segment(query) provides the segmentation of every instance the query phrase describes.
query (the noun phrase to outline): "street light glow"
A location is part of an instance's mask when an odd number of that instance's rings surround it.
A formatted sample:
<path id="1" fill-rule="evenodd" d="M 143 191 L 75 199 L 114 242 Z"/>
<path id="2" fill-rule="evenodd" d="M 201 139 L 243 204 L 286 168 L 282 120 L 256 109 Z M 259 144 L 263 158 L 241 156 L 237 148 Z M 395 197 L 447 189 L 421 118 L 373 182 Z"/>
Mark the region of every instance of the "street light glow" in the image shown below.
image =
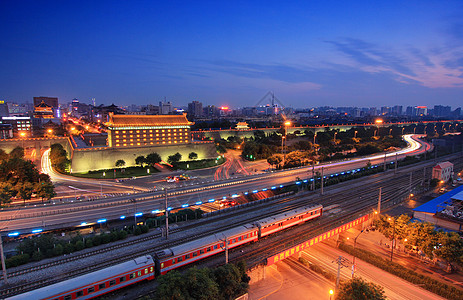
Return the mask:
<path id="1" fill-rule="evenodd" d="M 286 126 L 290 126 L 291 125 L 291 121 L 285 121 L 284 125 Z"/>
<path id="2" fill-rule="evenodd" d="M 382 124 L 383 122 L 383 120 L 381 119 L 376 119 L 375 122 L 377 124 Z"/>

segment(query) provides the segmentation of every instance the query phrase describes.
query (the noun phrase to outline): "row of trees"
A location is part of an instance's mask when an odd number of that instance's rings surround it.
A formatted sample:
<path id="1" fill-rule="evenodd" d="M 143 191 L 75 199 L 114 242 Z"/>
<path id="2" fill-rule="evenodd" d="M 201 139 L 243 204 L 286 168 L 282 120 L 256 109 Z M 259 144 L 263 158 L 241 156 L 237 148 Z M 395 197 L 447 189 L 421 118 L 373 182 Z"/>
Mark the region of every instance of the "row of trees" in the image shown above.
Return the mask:
<path id="1" fill-rule="evenodd" d="M 57 171 L 61 173 L 65 173 L 69 167 L 70 163 L 71 163 L 69 159 L 67 157 L 67 152 L 61 144 L 52 144 L 50 148 L 50 153 L 49 157 L 53 168 Z"/>
<path id="2" fill-rule="evenodd" d="M 142 167 L 146 164 L 146 165 L 150 165 L 152 166 L 162 161 L 161 157 L 158 153 L 154 152 L 149 154 L 145 157 L 146 156 L 140 156 L 136 157 L 135 162 L 138 165 Z M 177 152 L 176 154 L 169 156 L 167 162 L 175 166 L 182 158 L 181 154 Z M 194 152 L 190 152 L 188 156 L 189 160 L 195 160 L 198 158 L 198 154 Z"/>
<path id="3" fill-rule="evenodd" d="M 20 147 L 16 147 L 8 155 L 4 150 L 0 149 L 0 207 L 11 202 L 13 197 L 17 197 L 25 201 L 31 199 L 34 193 L 39 197 L 49 199 L 56 195 L 54 188 L 49 176 L 46 174 L 40 174 L 33 162 L 24 158 L 24 149 Z"/>
<path id="4" fill-rule="evenodd" d="M 436 258 L 440 258 L 446 261 L 451 267 L 453 263 L 463 264 L 463 241 L 458 233 L 452 232 L 445 232 L 441 230 L 436 230 L 433 224 L 429 223 L 414 222 L 410 222 L 410 218 L 406 215 L 402 215 L 396 218 L 385 215 L 381 215 L 379 219 L 374 224 L 384 236 L 390 240 L 395 239 L 399 240 L 404 244 L 407 249 L 418 249 L 427 256 L 432 259 Z"/>
<path id="5" fill-rule="evenodd" d="M 250 279 L 246 272 L 246 265 L 243 261 L 237 264 L 228 264 L 214 269 L 202 268 L 201 269 L 194 267 L 189 269 L 185 272 L 181 273 L 175 270 L 159 278 L 156 290 L 156 299 L 217 299 L 232 300 L 246 293 L 248 289 Z"/>

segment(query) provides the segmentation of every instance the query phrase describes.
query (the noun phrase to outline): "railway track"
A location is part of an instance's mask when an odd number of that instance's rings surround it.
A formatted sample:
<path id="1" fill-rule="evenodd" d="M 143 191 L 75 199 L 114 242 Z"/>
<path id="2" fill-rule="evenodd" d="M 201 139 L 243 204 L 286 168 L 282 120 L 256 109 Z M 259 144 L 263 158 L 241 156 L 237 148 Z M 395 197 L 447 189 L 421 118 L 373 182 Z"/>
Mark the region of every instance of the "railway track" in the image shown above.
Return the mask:
<path id="1" fill-rule="evenodd" d="M 266 207 L 279 205 L 283 206 L 279 210 L 261 214 L 253 219 L 248 219 L 232 222 L 237 226 L 252 222 L 256 220 L 304 206 L 316 202 L 325 206 L 336 205 L 348 212 L 335 223 L 341 223 L 353 218 L 361 211 L 370 210 L 377 202 L 379 186 L 383 188 L 382 197 L 384 206 L 395 202 L 408 196 L 410 187 L 409 172 L 401 170 L 400 174 L 384 179 L 384 172 L 369 177 L 345 182 L 326 188 L 327 193 L 320 197 L 317 192 L 304 193 L 262 204 L 254 207 L 250 206 L 245 212 L 251 212 Z M 152 248 L 135 251 L 117 260 L 105 261 L 75 270 L 71 270 L 66 274 L 66 278 L 77 276 L 146 254 L 151 254 L 158 250 L 222 231 L 229 228 L 229 225 L 217 226 L 210 230 L 206 230 L 196 235 L 174 241 L 166 241 Z M 161 234 L 156 234 L 85 253 L 76 255 L 34 267 L 23 269 L 10 273 L 9 278 L 63 264 L 121 248 L 159 238 Z M 33 283 L 22 284 L 0 289 L 0 297 L 9 296 L 58 282 L 63 279 L 54 277 L 56 279 L 42 279 Z M 412 170 L 412 188 L 419 187 L 423 181 L 423 168 L 412 167 L 406 168 Z M 211 219 L 207 218 L 189 225 L 171 231 L 176 232 L 197 226 L 202 223 L 210 223 Z M 305 234 L 328 230 L 330 226 L 335 226 L 330 224 L 314 228 L 311 226 Z M 219 215 L 217 219 L 233 218 L 244 213 L 239 209 L 226 215 Z M 346 192 L 342 187 L 357 183 L 361 180 L 367 183 L 356 188 L 355 191 L 351 189 Z M 250 265 L 262 263 L 261 261 L 248 255 Z M 290 241 L 297 243 L 293 237 L 281 242 L 286 243 Z M 263 249 L 260 249 L 254 253 L 262 257 Z M 462 163 L 457 161 L 456 168 L 461 167 Z M 426 171 L 426 177 L 430 177 L 431 171 Z M 361 199 L 357 196 L 362 193 Z"/>

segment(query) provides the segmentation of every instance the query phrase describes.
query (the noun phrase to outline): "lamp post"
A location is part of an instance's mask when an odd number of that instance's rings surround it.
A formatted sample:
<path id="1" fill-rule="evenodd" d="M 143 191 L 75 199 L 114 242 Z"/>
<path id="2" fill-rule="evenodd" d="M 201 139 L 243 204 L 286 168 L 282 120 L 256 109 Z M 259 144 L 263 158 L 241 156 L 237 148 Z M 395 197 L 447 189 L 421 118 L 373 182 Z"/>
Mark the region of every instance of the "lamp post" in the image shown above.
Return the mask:
<path id="1" fill-rule="evenodd" d="M 356 138 L 358 131 L 354 131 L 354 138 Z"/>
<path id="2" fill-rule="evenodd" d="M 334 135 L 334 139 L 333 140 L 335 144 L 336 142 L 336 137 L 337 133 L 335 130 Z"/>
<path id="3" fill-rule="evenodd" d="M 352 278 L 354 277 L 355 269 L 356 269 L 355 265 L 356 255 L 356 243 L 357 239 L 360 235 L 360 234 L 364 232 L 364 229 L 362 229 L 358 235 L 354 238 L 354 242 L 353 255 L 353 261 L 352 274 Z"/>
<path id="4" fill-rule="evenodd" d="M 329 290 L 330 300 L 331 300 L 334 293 L 335 292 L 331 289 Z"/>
<path id="5" fill-rule="evenodd" d="M 284 137 L 282 137 L 282 144 L 283 160 L 283 164 L 284 166 L 285 156 L 285 152 L 286 154 L 285 148 L 285 144 L 284 142 L 287 138 L 287 127 L 292 125 L 290 121 L 285 121 L 284 124 Z"/>
<path id="6" fill-rule="evenodd" d="M 315 131 L 313 139 L 313 144 L 317 143 L 316 142 L 316 138 L 317 134 Z"/>
<path id="7" fill-rule="evenodd" d="M 378 130 L 376 128 L 374 132 L 374 137 L 376 137 L 376 134 Z"/>
<path id="8" fill-rule="evenodd" d="M 405 127 L 403 127 L 402 130 L 402 134 L 403 136 L 404 132 Z"/>

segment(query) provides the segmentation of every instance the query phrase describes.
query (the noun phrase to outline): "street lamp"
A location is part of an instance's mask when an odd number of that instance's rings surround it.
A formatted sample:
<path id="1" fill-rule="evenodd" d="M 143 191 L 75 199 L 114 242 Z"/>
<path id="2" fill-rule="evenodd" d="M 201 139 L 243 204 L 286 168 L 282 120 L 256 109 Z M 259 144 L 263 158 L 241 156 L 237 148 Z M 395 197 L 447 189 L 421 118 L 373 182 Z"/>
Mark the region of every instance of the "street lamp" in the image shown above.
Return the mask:
<path id="1" fill-rule="evenodd" d="M 332 299 L 332 294 L 333 296 L 334 292 L 332 289 L 329 290 L 330 300 Z"/>
<path id="2" fill-rule="evenodd" d="M 376 132 L 378 131 L 377 128 L 374 132 L 374 137 L 376 137 Z"/>
<path id="3" fill-rule="evenodd" d="M 356 268 L 355 266 L 356 252 L 355 253 L 356 249 L 356 243 L 357 239 L 360 235 L 360 234 L 364 232 L 364 229 L 362 229 L 358 235 L 354 238 L 354 242 L 353 255 L 353 261 L 352 274 L 352 278 L 354 277 L 354 273 Z"/>
<path id="4" fill-rule="evenodd" d="M 336 137 L 337 133 L 335 130 L 334 135 L 334 140 L 333 140 L 335 144 L 336 142 Z"/>
<path id="5" fill-rule="evenodd" d="M 317 134 L 315 131 L 313 139 L 313 144 L 317 143 L 316 142 L 316 138 Z"/>
<path id="6" fill-rule="evenodd" d="M 389 131 L 389 135 L 391 135 L 392 131 L 392 127 Z"/>
<path id="7" fill-rule="evenodd" d="M 404 132 L 405 127 L 403 127 L 402 130 L 402 134 L 403 136 Z"/>
<path id="8" fill-rule="evenodd" d="M 284 136 L 282 138 L 282 146 L 283 160 L 283 164 L 284 166 L 285 156 L 285 144 L 284 142 L 287 137 L 287 127 L 290 126 L 291 126 L 291 121 L 285 121 L 284 124 Z"/>
<path id="9" fill-rule="evenodd" d="M 354 131 L 354 138 L 356 138 L 356 136 L 358 132 L 359 131 Z"/>

